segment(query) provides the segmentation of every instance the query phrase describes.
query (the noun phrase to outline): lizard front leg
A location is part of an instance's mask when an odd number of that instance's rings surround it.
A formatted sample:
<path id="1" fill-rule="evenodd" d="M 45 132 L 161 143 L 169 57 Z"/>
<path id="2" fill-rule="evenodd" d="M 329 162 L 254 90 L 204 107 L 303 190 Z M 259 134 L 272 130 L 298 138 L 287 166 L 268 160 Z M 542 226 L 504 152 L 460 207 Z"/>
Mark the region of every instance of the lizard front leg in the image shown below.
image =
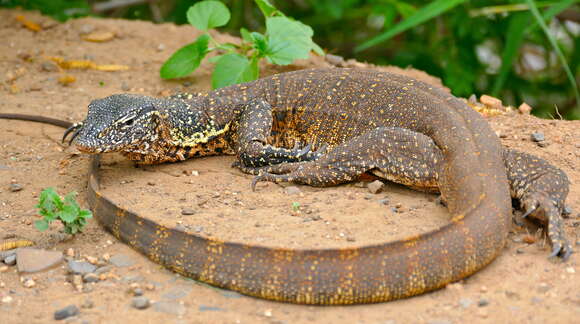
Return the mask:
<path id="1" fill-rule="evenodd" d="M 352 181 L 360 174 L 369 171 L 381 177 L 419 190 L 437 191 L 438 170 L 443 166 L 441 151 L 429 137 L 406 129 L 394 128 L 377 128 L 335 148 L 315 161 L 295 163 L 286 163 L 247 170 L 254 174 L 261 173 L 253 180 L 253 186 L 260 181 L 270 181 L 279 182 L 288 181 L 318 186 L 327 186 Z M 564 172 L 540 158 L 514 150 L 504 149 L 503 157 L 510 186 L 511 196 L 519 201 L 525 212 L 524 216 L 531 215 L 547 224 L 547 233 L 553 247 L 551 256 L 559 256 L 566 260 L 572 254 L 572 247 L 566 237 L 561 215 L 568 192 L 569 182 Z"/>
<path id="2" fill-rule="evenodd" d="M 309 161 L 317 158 L 322 154 L 310 151 L 310 144 L 301 149 L 297 147 L 290 149 L 275 147 L 267 143 L 267 139 L 271 132 L 273 123 L 271 106 L 264 99 L 253 99 L 241 107 L 241 111 L 234 127 L 235 136 L 237 137 L 235 141 L 235 152 L 242 167 L 250 167 L 252 168 L 282 163 L 292 162 Z"/>

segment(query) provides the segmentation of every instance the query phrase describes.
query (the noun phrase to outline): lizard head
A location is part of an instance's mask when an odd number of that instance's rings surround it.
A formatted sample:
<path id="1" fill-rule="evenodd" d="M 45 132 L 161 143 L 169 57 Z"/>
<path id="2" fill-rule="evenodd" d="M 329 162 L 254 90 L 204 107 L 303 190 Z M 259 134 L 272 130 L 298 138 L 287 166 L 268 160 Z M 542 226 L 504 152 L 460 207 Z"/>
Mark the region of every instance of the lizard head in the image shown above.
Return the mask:
<path id="1" fill-rule="evenodd" d="M 148 163 L 155 163 L 174 160 L 182 160 L 186 158 L 178 149 L 188 147 L 187 153 L 194 153 L 192 148 L 198 147 L 199 150 L 211 140 L 227 130 L 227 126 L 219 127 L 205 113 L 202 108 L 196 108 L 196 100 L 185 100 L 181 97 L 157 98 L 127 94 L 119 94 L 92 101 L 89 105 L 86 119 L 82 122 L 74 125 L 66 131 L 63 140 L 69 133 L 73 132 L 70 142 L 74 141 L 80 152 L 92 153 L 121 152 L 131 159 Z M 179 155 L 173 159 L 168 155 L 170 150 L 172 154 Z"/>

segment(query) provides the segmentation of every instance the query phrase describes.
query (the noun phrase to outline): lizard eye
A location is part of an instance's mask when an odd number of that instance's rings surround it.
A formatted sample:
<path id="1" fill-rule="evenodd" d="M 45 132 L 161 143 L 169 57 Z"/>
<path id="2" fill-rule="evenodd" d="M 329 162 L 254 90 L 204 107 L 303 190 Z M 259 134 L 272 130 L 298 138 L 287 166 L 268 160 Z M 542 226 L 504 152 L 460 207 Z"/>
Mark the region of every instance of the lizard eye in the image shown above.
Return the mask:
<path id="1" fill-rule="evenodd" d="M 134 119 L 132 118 L 127 120 L 123 123 L 123 125 L 128 126 L 132 126 L 134 123 Z"/>

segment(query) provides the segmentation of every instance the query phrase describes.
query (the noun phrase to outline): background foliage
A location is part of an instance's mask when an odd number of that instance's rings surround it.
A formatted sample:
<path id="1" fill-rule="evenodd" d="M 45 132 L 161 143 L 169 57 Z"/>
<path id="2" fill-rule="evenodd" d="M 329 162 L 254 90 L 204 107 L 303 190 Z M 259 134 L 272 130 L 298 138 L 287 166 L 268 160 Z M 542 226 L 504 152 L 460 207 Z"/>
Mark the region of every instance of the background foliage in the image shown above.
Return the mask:
<path id="1" fill-rule="evenodd" d="M 442 78 L 455 95 L 466 97 L 472 94 L 491 94 L 501 98 L 508 104 L 517 105 L 524 101 L 534 107 L 534 113 L 540 116 L 557 118 L 559 113 L 567 119 L 580 119 L 580 105 L 575 98 L 577 89 L 566 75 L 565 66 L 529 8 L 530 2 L 537 5 L 539 14 L 544 16 L 547 29 L 561 50 L 561 55 L 569 66 L 572 79 L 580 80 L 580 42 L 580 8 L 578 0 L 542 1 L 518 0 L 437 0 L 433 1 L 419 0 L 296 0 L 270 1 L 285 14 L 313 27 L 314 41 L 330 53 L 378 64 L 390 64 L 404 67 L 411 66 Z M 155 7 L 147 3 L 98 12 L 100 15 L 125 17 L 131 19 L 149 19 L 187 24 L 186 14 L 188 7 L 199 1 L 191 0 L 152 1 Z M 0 0 L 0 6 L 21 6 L 40 10 L 61 20 L 90 13 L 92 5 L 103 1 L 60 0 Z M 224 30 L 238 35 L 241 27 L 263 32 L 264 18 L 252 0 L 223 0 L 233 13 Z M 406 23 L 413 27 L 396 34 L 388 32 Z"/>

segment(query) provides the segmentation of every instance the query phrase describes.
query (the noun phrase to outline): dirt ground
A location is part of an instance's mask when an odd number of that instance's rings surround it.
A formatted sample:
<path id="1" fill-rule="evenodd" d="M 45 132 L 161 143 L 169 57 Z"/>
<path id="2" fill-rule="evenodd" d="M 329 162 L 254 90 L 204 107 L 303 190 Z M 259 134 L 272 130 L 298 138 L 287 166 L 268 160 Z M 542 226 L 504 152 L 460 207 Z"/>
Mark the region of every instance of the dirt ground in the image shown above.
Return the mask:
<path id="1" fill-rule="evenodd" d="M 80 203 L 86 208 L 85 192 L 88 158 L 59 143 L 63 130 L 56 127 L 25 122 L 0 120 L 0 239 L 13 236 L 31 239 L 41 247 L 65 252 L 73 259 L 80 260 L 119 255 L 129 259 L 133 265 L 112 268 L 104 280 L 87 284 L 79 291 L 71 284 L 65 263 L 45 272 L 22 275 L 13 267 L 6 267 L 0 274 L 0 299 L 10 295 L 11 302 L 0 302 L 0 323 L 44 323 L 52 321 L 55 311 L 71 304 L 80 307 L 80 314 L 65 321 L 72 323 L 403 323 L 574 323 L 580 316 L 579 253 L 573 254 L 567 263 L 547 259 L 549 247 L 533 225 L 514 226 L 506 250 L 489 266 L 468 279 L 438 291 L 413 298 L 380 304 L 343 307 L 311 307 L 265 301 L 210 287 L 182 277 L 160 267 L 116 240 L 91 219 L 85 232 L 71 239 L 62 233 L 58 223 L 42 234 L 34 228 L 33 221 L 38 219 L 34 207 L 43 188 L 54 186 L 61 194 L 77 190 Z M 120 204 L 169 226 L 229 240 L 290 247 L 347 247 L 387 241 L 438 227 L 447 221 L 447 211 L 437 203 L 435 195 L 414 192 L 398 185 L 388 183 L 382 192 L 373 195 L 361 184 L 351 184 L 325 189 L 260 183 L 257 192 L 250 191 L 251 177 L 231 168 L 232 157 L 202 158 L 181 163 L 136 169 L 126 162 L 111 163 L 116 157 L 109 157 L 104 168 L 104 193 Z M 0 13 L 0 111 L 43 115 L 73 121 L 82 120 L 91 100 L 123 91 L 157 96 L 209 88 L 209 65 L 204 65 L 190 77 L 176 81 L 162 81 L 158 74 L 161 64 L 179 47 L 193 40 L 199 34 L 191 27 L 107 19 L 81 19 L 59 24 L 37 14 L 2 9 Z M 514 112 L 488 119 L 505 145 L 543 157 L 564 170 L 572 182 L 568 203 L 574 212 L 565 221 L 567 233 L 576 250 L 580 250 L 580 121 L 542 120 Z M 98 64 L 128 65 L 127 71 L 61 70 L 48 57 L 60 57 L 70 60 L 90 60 Z M 138 285 L 146 297 L 162 306 L 139 310 L 131 306 L 132 292 Z M 265 70 L 264 75 L 287 70 L 330 65 L 322 58 L 316 57 L 292 66 Z M 90 32 L 110 32 L 115 35 L 111 40 L 99 43 L 84 41 L 83 37 Z M 25 28 L 15 18 L 18 13 L 39 24 L 43 30 L 35 32 Z M 529 138 L 533 132 L 544 132 L 548 146 L 541 147 Z M 35 285 L 29 288 L 22 284 L 23 279 L 34 279 Z M 16 193 L 9 189 L 12 182 L 24 188 Z M 74 82 L 63 85 L 65 75 L 75 77 Z M 405 71 L 417 77 L 426 77 L 419 71 Z M 234 39 L 228 36 L 215 35 L 219 39 Z"/>

